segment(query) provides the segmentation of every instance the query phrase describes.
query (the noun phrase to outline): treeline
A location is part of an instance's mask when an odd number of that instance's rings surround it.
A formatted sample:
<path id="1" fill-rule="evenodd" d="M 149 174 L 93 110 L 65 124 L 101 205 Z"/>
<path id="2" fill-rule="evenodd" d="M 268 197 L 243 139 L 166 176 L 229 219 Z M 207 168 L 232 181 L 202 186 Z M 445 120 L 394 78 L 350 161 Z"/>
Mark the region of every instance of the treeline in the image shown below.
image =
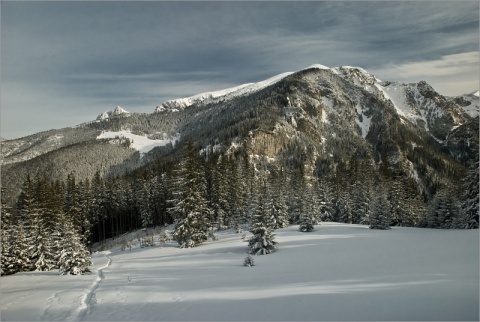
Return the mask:
<path id="1" fill-rule="evenodd" d="M 22 191 L 15 205 L 2 205 L 2 274 L 11 274 L 19 271 L 60 269 L 65 273 L 75 274 L 85 272 L 90 261 L 87 249 L 91 245 L 143 227 L 152 227 L 175 224 L 173 237 L 181 247 L 192 247 L 214 237 L 214 231 L 218 229 L 236 228 L 238 232 L 249 228 L 259 209 L 268 214 L 272 229 L 285 227 L 290 224 L 302 224 L 310 230 L 309 225 L 325 221 L 367 224 L 374 228 L 394 226 L 411 226 L 437 228 L 478 228 L 478 161 L 471 164 L 469 172 L 461 186 L 440 186 L 431 201 L 420 191 L 414 179 L 394 173 L 385 161 L 378 166 L 369 158 L 352 157 L 349 161 L 342 161 L 329 171 L 314 171 L 309 174 L 300 161 L 287 168 L 270 162 L 265 157 L 248 155 L 246 146 L 242 146 L 230 153 L 215 151 L 211 146 L 200 153 L 190 140 L 179 157 L 160 160 L 154 165 L 120 176 L 103 177 L 98 173 L 90 180 L 77 181 L 74 173 L 69 174 L 65 182 L 50 180 L 40 173 L 27 176 L 22 187 Z"/>

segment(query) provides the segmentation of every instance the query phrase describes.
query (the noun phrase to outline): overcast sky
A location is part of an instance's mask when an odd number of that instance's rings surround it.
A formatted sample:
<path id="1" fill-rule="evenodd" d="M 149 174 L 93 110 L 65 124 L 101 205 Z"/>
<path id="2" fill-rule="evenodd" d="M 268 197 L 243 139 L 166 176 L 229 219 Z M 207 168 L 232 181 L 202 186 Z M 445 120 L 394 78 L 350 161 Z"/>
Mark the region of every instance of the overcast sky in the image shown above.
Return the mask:
<path id="1" fill-rule="evenodd" d="M 167 100 L 259 81 L 287 71 L 295 71 L 316 63 L 332 67 L 346 65 L 363 67 L 383 80 L 407 82 L 428 81 L 440 94 L 452 96 L 475 91 L 479 89 L 479 1 L 453 1 L 339 2 L 169 2 L 83 1 L 71 2 L 1 1 L 1 136 L 10 139 L 49 129 L 76 125 L 96 118 L 102 111 L 114 109 L 118 105 L 132 112 L 153 112 L 154 108 Z"/>

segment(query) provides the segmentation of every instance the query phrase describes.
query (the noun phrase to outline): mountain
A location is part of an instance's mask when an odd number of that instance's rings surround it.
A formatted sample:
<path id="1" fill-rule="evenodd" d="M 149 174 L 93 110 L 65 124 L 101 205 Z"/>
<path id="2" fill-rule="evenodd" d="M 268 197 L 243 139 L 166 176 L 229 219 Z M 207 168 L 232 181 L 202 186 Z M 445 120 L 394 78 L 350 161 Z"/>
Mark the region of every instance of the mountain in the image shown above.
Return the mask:
<path id="1" fill-rule="evenodd" d="M 2 142 L 3 160 L 3 183 L 7 191 L 4 197 L 12 203 L 19 194 L 21 185 L 27 173 L 48 173 L 52 180 L 65 180 L 68 174 L 74 172 L 78 180 L 91 179 L 97 171 L 101 177 L 120 176 L 137 171 L 153 171 L 166 162 L 175 163 L 185 155 L 185 141 L 193 141 L 193 147 L 207 158 L 213 154 L 231 156 L 248 155 L 258 175 L 285 171 L 290 175 L 300 170 L 308 178 L 339 178 L 347 186 L 347 179 L 376 178 L 380 175 L 407 181 L 422 193 L 426 202 L 430 202 L 439 188 L 458 185 L 460 179 L 464 177 L 467 165 L 478 153 L 478 129 L 479 101 L 478 92 L 455 97 L 447 97 L 438 93 L 424 81 L 407 84 L 382 80 L 360 67 L 345 66 L 331 68 L 321 65 L 313 65 L 300 71 L 283 73 L 263 81 L 164 102 L 151 114 L 129 113 L 120 107 L 103 113 L 95 120 L 75 127 L 48 131 L 22 138 Z"/>
<path id="2" fill-rule="evenodd" d="M 130 112 L 127 111 L 122 108 L 123 107 L 118 106 L 112 111 L 106 111 L 101 114 L 97 117 L 97 120 L 105 120 L 112 117 L 121 116 L 126 116 L 130 115 Z"/>

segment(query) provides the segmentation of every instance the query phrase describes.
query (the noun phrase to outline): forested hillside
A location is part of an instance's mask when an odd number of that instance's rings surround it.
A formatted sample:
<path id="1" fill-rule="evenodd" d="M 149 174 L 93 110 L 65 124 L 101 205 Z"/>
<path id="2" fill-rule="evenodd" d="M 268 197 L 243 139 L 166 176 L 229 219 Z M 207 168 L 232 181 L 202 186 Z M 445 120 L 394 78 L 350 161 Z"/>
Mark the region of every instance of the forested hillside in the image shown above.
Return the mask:
<path id="1" fill-rule="evenodd" d="M 2 142 L 4 163 L 2 173 L 2 274 L 65 267 L 58 256 L 66 241 L 79 241 L 73 246 L 84 251 L 89 245 L 139 228 L 175 224 L 174 238 L 181 247 L 193 247 L 213 237 L 216 230 L 234 227 L 238 230 L 262 228 L 268 236 L 275 229 L 294 223 L 301 224 L 305 231 L 322 221 L 369 224 L 373 229 L 403 226 L 439 228 L 478 228 L 478 96 L 471 95 L 466 99 L 443 97 L 424 82 L 409 84 L 382 82 L 361 68 L 345 67 L 331 69 L 315 67 L 277 78 L 264 86 L 240 87 L 214 99 L 205 95 L 183 106 L 169 102 L 151 114 L 114 115 L 70 129 L 55 130 L 16 140 Z M 149 140 L 171 139 L 172 143 L 157 147 L 146 153 L 134 150 L 132 140 L 121 134 L 128 130 Z M 98 139 L 103 131 L 118 132 L 117 137 Z"/>

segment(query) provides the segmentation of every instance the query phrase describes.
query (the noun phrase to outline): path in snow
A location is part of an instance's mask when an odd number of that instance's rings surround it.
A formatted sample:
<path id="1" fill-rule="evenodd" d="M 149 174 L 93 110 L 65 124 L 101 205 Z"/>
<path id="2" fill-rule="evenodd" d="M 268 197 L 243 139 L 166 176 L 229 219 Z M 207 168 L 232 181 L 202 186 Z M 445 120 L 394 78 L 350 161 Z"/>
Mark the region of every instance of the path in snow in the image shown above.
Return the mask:
<path id="1" fill-rule="evenodd" d="M 104 274 L 103 270 L 111 265 L 112 261 L 111 256 L 110 258 L 109 253 L 105 253 L 105 256 L 108 261 L 104 266 L 100 267 L 97 271 L 97 278 L 90 286 L 87 290 L 89 290 L 82 299 L 82 304 L 77 313 L 71 320 L 81 321 L 84 320 L 85 316 L 88 315 L 91 310 L 92 306 L 94 306 L 97 302 L 96 296 L 96 292 L 98 288 L 105 278 L 105 274 Z"/>

